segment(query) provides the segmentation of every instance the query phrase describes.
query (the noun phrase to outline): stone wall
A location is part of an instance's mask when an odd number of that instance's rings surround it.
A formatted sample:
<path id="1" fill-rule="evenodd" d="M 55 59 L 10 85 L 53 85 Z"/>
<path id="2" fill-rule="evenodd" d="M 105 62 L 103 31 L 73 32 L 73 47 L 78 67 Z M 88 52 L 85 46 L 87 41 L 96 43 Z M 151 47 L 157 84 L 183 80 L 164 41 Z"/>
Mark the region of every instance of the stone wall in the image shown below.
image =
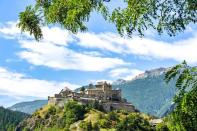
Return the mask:
<path id="1" fill-rule="evenodd" d="M 72 99 L 65 98 L 61 98 L 49 97 L 48 100 L 48 104 L 51 105 L 57 105 L 61 107 L 63 107 L 65 103 L 66 103 L 70 100 Z"/>
<path id="2" fill-rule="evenodd" d="M 118 110 L 125 110 L 129 112 L 136 112 L 137 111 L 133 105 L 128 103 L 116 102 L 105 102 L 107 103 L 102 103 L 103 107 L 105 111 Z"/>
<path id="3" fill-rule="evenodd" d="M 104 101 L 100 102 L 102 101 L 98 102 L 102 105 L 104 110 L 108 112 L 114 110 L 125 110 L 129 112 L 135 112 L 137 111 L 133 105 L 129 103 L 125 102 L 117 102 L 109 101 L 111 102 L 107 101 L 103 102 Z M 57 105 L 61 107 L 63 107 L 65 103 L 66 103 L 70 100 L 74 100 L 75 99 L 67 98 L 61 98 L 49 97 L 48 100 L 48 104 L 53 105 Z M 79 98 L 81 99 L 77 99 L 75 100 L 82 104 L 87 105 L 85 104 L 91 103 L 97 101 L 98 101 L 98 100 L 90 98 Z"/>

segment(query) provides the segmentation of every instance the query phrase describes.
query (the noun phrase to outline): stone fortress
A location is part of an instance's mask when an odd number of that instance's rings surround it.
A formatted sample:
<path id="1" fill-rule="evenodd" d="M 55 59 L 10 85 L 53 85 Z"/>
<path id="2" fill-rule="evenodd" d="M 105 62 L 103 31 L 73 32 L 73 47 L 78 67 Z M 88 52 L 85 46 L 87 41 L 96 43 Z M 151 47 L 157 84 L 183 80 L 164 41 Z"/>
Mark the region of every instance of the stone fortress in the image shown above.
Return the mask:
<path id="1" fill-rule="evenodd" d="M 121 96 L 121 90 L 119 89 L 112 89 L 112 86 L 108 83 L 106 81 L 104 82 L 99 82 L 95 85 L 91 84 L 89 84 L 88 88 L 81 88 L 81 90 L 79 92 L 73 91 L 66 87 L 64 89 L 63 88 L 59 94 L 56 94 L 52 97 L 49 96 L 48 99 L 48 104 L 63 106 L 67 101 L 72 100 L 78 101 L 78 102 L 82 104 L 86 104 L 97 101 L 98 103 L 102 105 L 104 110 L 106 111 L 117 110 L 125 110 L 131 112 L 135 112 L 137 111 L 134 106 L 130 103 L 127 102 L 125 98 L 124 100 Z"/>

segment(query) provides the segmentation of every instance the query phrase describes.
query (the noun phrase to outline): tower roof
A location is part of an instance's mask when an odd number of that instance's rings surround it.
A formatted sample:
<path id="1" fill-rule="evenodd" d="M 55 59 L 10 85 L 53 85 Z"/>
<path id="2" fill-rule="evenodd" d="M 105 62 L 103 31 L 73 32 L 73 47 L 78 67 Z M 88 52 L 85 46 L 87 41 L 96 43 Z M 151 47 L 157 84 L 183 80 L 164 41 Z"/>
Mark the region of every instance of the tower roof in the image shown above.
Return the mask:
<path id="1" fill-rule="evenodd" d="M 65 88 L 61 90 L 63 91 L 73 91 L 67 87 L 64 87 Z"/>

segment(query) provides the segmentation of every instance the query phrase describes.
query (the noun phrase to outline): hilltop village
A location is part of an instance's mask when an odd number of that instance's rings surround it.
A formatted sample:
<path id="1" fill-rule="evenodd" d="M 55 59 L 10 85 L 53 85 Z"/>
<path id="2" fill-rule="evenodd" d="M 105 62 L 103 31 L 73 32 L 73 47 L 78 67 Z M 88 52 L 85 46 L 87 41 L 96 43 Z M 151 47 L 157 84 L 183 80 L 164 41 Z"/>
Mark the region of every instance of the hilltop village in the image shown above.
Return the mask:
<path id="1" fill-rule="evenodd" d="M 59 94 L 56 94 L 52 97 L 49 96 L 48 99 L 48 104 L 62 106 L 67 102 L 70 100 L 74 100 L 77 101 L 82 104 L 87 104 L 93 102 L 97 102 L 102 105 L 102 106 L 105 111 L 118 110 L 125 110 L 131 112 L 135 112 L 137 111 L 134 106 L 125 99 L 122 98 L 120 89 L 112 89 L 112 88 L 111 84 L 110 84 L 105 81 L 106 82 L 99 82 L 95 85 L 91 84 L 89 84 L 88 88 L 80 90 L 79 92 L 73 91 L 66 87 L 65 88 L 61 90 Z"/>

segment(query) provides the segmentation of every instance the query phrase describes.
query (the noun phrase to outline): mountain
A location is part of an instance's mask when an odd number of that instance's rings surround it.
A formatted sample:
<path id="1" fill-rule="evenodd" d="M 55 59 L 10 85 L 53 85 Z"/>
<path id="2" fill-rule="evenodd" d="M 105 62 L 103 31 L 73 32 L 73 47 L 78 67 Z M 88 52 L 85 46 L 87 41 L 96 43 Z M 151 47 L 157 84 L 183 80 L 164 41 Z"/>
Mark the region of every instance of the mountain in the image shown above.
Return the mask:
<path id="1" fill-rule="evenodd" d="M 120 79 L 117 80 L 112 83 L 112 88 L 116 89 L 118 88 L 122 90 L 122 97 L 127 99 L 127 101 L 132 103 L 136 108 L 142 112 L 159 117 L 162 117 L 169 113 L 173 108 L 174 106 L 173 102 L 173 98 L 176 94 L 176 90 L 175 86 L 176 80 L 171 81 L 167 84 L 164 79 L 165 77 L 165 72 L 169 69 L 167 68 L 159 68 L 155 69 L 146 71 L 143 73 L 138 75 L 134 78 L 130 80 L 126 80 Z M 80 91 L 80 88 L 79 88 L 74 91 Z M 88 88 L 88 85 L 83 87 Z"/>
<path id="2" fill-rule="evenodd" d="M 127 81 L 123 79 L 119 79 L 115 81 L 114 80 L 113 85 L 118 85 L 126 83 Z"/>
<path id="3" fill-rule="evenodd" d="M 8 109 L 6 109 L 2 107 L 0 107 L 0 131 L 13 131 L 18 124 L 24 119 L 28 117 L 30 115 L 21 112 L 13 111 L 12 111 Z"/>
<path id="4" fill-rule="evenodd" d="M 8 108 L 9 109 L 14 111 L 18 111 L 23 112 L 29 114 L 33 114 L 33 112 L 34 112 L 38 109 L 42 107 L 48 103 L 48 100 L 34 100 L 36 101 L 24 102 L 18 103 Z"/>
<path id="5" fill-rule="evenodd" d="M 176 81 L 175 80 L 170 82 L 171 83 L 166 84 L 164 80 L 167 69 L 163 68 L 153 69 L 155 70 L 144 71 L 146 72 L 137 76 L 133 79 L 122 83 L 118 83 L 117 85 L 117 82 L 112 83 L 112 87 L 115 89 L 118 88 L 122 90 L 122 96 L 125 98 L 134 105 L 138 109 L 142 112 L 143 112 L 159 117 L 163 117 L 166 112 L 172 108 L 173 104 L 172 105 L 172 100 L 174 96 L 176 93 L 175 83 Z"/>

